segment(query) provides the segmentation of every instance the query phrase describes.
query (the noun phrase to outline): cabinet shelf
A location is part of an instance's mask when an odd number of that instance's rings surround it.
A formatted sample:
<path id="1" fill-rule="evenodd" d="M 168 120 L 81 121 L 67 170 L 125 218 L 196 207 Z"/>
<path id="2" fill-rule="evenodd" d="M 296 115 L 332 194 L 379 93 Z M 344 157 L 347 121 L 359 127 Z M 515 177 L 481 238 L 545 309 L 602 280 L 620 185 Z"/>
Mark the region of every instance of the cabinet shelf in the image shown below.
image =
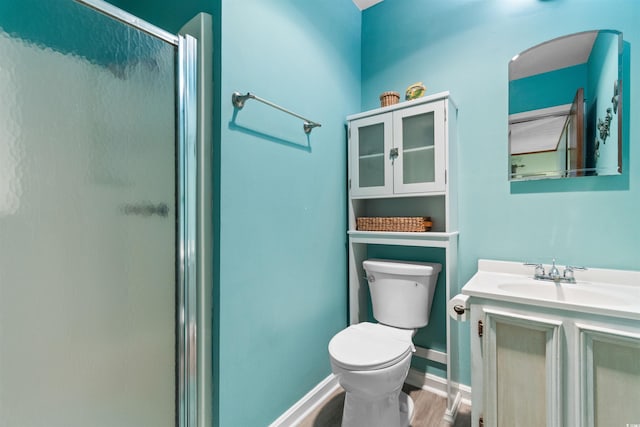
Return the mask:
<path id="1" fill-rule="evenodd" d="M 428 145 L 430 146 L 425 146 L 412 148 L 406 149 L 403 150 L 403 153 L 411 153 L 424 151 L 428 151 L 430 150 L 432 151 L 436 148 L 432 145 Z"/>
<path id="2" fill-rule="evenodd" d="M 351 199 L 357 200 L 360 199 L 367 199 L 365 200 L 374 199 L 390 199 L 415 198 L 419 197 L 428 198 L 435 198 L 438 196 L 442 196 L 446 195 L 446 191 L 434 191 L 436 192 L 420 193 L 412 193 L 398 194 L 391 197 L 388 195 L 374 195 L 366 196 L 368 195 L 358 196 L 351 196 Z"/>
<path id="3" fill-rule="evenodd" d="M 369 231 L 349 230 L 348 233 L 351 243 L 374 244 L 429 247 L 448 247 L 450 241 L 458 237 L 459 232 L 397 232 Z"/>
<path id="4" fill-rule="evenodd" d="M 384 155 L 384 153 L 372 153 L 374 154 L 360 155 L 359 158 L 360 159 L 377 158 L 385 156 Z"/>

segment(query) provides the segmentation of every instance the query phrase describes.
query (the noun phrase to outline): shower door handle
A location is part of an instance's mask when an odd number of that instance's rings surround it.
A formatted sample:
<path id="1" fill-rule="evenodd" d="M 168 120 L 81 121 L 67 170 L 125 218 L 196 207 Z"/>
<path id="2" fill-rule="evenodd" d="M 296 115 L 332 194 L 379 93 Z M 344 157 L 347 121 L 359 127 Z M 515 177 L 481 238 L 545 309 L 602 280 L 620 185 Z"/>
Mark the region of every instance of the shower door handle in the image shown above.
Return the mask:
<path id="1" fill-rule="evenodd" d="M 169 212 L 169 206 L 165 203 L 154 204 L 150 203 L 142 203 L 138 204 L 125 204 L 120 210 L 126 215 L 137 215 L 145 217 L 156 215 L 163 217 L 167 217 Z"/>

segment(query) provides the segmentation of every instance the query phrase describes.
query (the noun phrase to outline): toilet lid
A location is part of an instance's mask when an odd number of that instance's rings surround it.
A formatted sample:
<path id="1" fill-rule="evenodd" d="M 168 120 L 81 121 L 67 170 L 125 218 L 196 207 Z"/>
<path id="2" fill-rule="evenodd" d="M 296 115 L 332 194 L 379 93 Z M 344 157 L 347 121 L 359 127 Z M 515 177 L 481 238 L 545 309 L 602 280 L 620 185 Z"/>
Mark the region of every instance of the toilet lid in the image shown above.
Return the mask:
<path id="1" fill-rule="evenodd" d="M 329 343 L 329 352 L 334 361 L 345 369 L 356 370 L 366 370 L 381 369 L 393 365 L 412 352 L 411 331 L 396 331 L 392 328 L 382 325 L 365 322 L 349 327 L 335 335 Z"/>

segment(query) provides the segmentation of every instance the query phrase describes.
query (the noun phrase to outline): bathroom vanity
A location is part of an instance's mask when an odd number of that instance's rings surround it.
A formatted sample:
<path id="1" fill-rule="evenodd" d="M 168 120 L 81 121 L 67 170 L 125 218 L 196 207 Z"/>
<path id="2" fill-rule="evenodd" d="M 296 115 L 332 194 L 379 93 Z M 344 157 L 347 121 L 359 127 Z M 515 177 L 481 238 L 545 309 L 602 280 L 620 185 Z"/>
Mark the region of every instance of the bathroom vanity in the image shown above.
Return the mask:
<path id="1" fill-rule="evenodd" d="M 349 231 L 349 315 L 351 324 L 370 320 L 369 299 L 362 261 L 372 257 L 404 260 L 437 262 L 444 265 L 436 292 L 430 325 L 416 336 L 416 352 L 413 358 L 421 358 L 446 368 L 447 380 L 433 375 L 429 379 L 421 370 L 410 371 L 408 382 L 422 386 L 427 380 L 449 395 L 446 419 L 452 422 L 461 399 L 459 390 L 452 386 L 451 377 L 457 378 L 457 360 L 451 360 L 450 342 L 458 343 L 457 328 L 452 328 L 445 307 L 450 295 L 458 293 L 457 276 L 457 181 L 455 131 L 457 110 L 447 91 L 413 100 L 348 116 L 349 148 Z M 357 229 L 357 217 L 425 217 L 429 216 L 433 224 L 431 230 L 422 232 L 372 231 Z M 429 341 L 434 335 L 434 345 L 421 344 L 421 340 Z"/>
<path id="2" fill-rule="evenodd" d="M 472 426 L 618 426 L 640 424 L 640 272 L 598 269 L 571 272 L 575 275 L 575 283 L 561 282 L 562 275 L 555 281 L 533 279 L 534 267 L 512 262 L 478 260 L 478 271 L 462 289 L 462 294 L 469 296 L 472 364 Z M 549 272 L 550 266 L 540 266 Z"/>

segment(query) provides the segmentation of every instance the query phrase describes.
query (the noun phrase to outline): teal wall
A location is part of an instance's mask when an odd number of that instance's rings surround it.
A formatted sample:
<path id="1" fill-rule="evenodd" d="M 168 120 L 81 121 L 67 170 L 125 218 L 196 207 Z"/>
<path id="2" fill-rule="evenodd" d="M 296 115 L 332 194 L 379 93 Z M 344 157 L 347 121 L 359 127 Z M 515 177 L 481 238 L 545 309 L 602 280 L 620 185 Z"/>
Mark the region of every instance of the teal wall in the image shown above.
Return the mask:
<path id="1" fill-rule="evenodd" d="M 157 26 L 173 34 L 177 34 L 182 27 L 186 23 L 196 15 L 201 12 L 210 13 L 215 18 L 219 16 L 220 6 L 221 0 L 107 0 L 112 4 Z"/>
<path id="2" fill-rule="evenodd" d="M 218 426 L 267 425 L 330 372 L 326 345 L 331 336 L 346 324 L 345 167 L 345 115 L 378 106 L 378 95 L 385 90 L 403 91 L 409 84 L 422 80 L 431 94 L 449 89 L 459 106 L 458 131 L 460 171 L 460 275 L 462 284 L 474 274 L 478 258 L 547 261 L 556 256 L 561 263 L 610 268 L 640 269 L 640 224 L 636 218 L 640 203 L 640 155 L 633 147 L 624 149 L 624 175 L 510 184 L 507 180 L 508 61 L 517 53 L 546 40 L 574 32 L 603 28 L 622 30 L 630 55 L 626 68 L 638 69 L 640 3 L 635 0 L 454 0 L 443 2 L 416 0 L 387 0 L 361 13 L 347 0 L 308 2 L 289 0 L 220 0 L 160 1 L 112 0 L 120 6 L 174 33 L 200 9 L 214 14 L 216 41 L 216 159 L 216 199 L 218 243 L 216 298 L 216 376 Z M 298 121 L 253 101 L 235 115 L 228 98 L 233 91 L 250 91 L 299 112 L 324 124 L 306 139 Z M 463 334 L 459 343 L 463 383 L 470 384 L 467 324 L 462 326 Z M 625 115 L 640 107 L 640 94 L 627 74 Z M 638 121 L 626 126 L 628 143 L 638 139 Z M 254 396 L 250 405 L 244 404 L 246 396 Z"/>
<path id="3" fill-rule="evenodd" d="M 605 121 L 607 107 L 613 110 L 612 101 L 614 83 L 619 77 L 618 73 L 619 43 L 617 34 L 602 31 L 596 39 L 588 62 L 589 66 L 589 85 L 591 94 L 588 98 L 588 103 L 587 111 L 591 112 L 594 127 L 593 132 L 600 140 L 599 155 L 595 164 L 601 174 L 605 172 L 615 173 L 618 165 L 618 152 L 617 148 L 618 134 L 618 114 L 612 112 L 613 116 L 610 127 L 610 134 L 603 143 L 597 128 L 598 119 Z"/>
<path id="4" fill-rule="evenodd" d="M 340 0 L 313 2 L 294 0 L 224 0 L 222 7 L 221 171 L 220 216 L 221 225 L 220 248 L 220 426 L 261 426 L 271 422 L 331 373 L 327 345 L 332 336 L 347 325 L 346 178 L 346 150 L 345 115 L 359 109 L 360 89 L 360 13 L 351 2 Z M 303 133 L 301 121 L 254 101 L 248 101 L 243 110 L 235 113 L 230 100 L 233 91 L 249 91 L 321 123 L 308 137 Z"/>
<path id="5" fill-rule="evenodd" d="M 626 85 L 630 90 L 625 109 L 634 111 L 640 109 L 640 92 L 632 77 L 638 75 L 640 50 L 640 3 L 635 0 L 564 0 L 548 1 L 526 0 L 493 0 L 489 1 L 455 0 L 444 2 L 416 0 L 387 0 L 363 12 L 362 31 L 362 110 L 378 107 L 378 94 L 388 90 L 402 91 L 413 82 L 422 80 L 430 93 L 449 90 L 458 105 L 459 200 L 460 242 L 459 254 L 461 286 L 476 272 L 478 258 L 518 261 L 549 261 L 555 256 L 560 264 L 640 270 L 640 223 L 636 220 L 640 205 L 640 152 L 637 147 L 640 124 L 637 120 L 629 123 L 627 140 L 632 146 L 625 150 L 625 168 L 622 176 L 596 177 L 516 183 L 508 183 L 507 123 L 508 107 L 508 62 L 517 53 L 546 40 L 574 32 L 603 28 L 621 30 L 629 47 L 631 75 L 627 75 Z M 461 382 L 470 384 L 468 324 L 462 324 L 463 334 L 460 342 Z"/>
<path id="6" fill-rule="evenodd" d="M 509 114 L 512 114 L 573 103 L 576 93 L 576 89 L 582 87 L 585 92 L 585 97 L 588 97 L 588 67 L 586 63 L 515 80 L 509 81 Z"/>

